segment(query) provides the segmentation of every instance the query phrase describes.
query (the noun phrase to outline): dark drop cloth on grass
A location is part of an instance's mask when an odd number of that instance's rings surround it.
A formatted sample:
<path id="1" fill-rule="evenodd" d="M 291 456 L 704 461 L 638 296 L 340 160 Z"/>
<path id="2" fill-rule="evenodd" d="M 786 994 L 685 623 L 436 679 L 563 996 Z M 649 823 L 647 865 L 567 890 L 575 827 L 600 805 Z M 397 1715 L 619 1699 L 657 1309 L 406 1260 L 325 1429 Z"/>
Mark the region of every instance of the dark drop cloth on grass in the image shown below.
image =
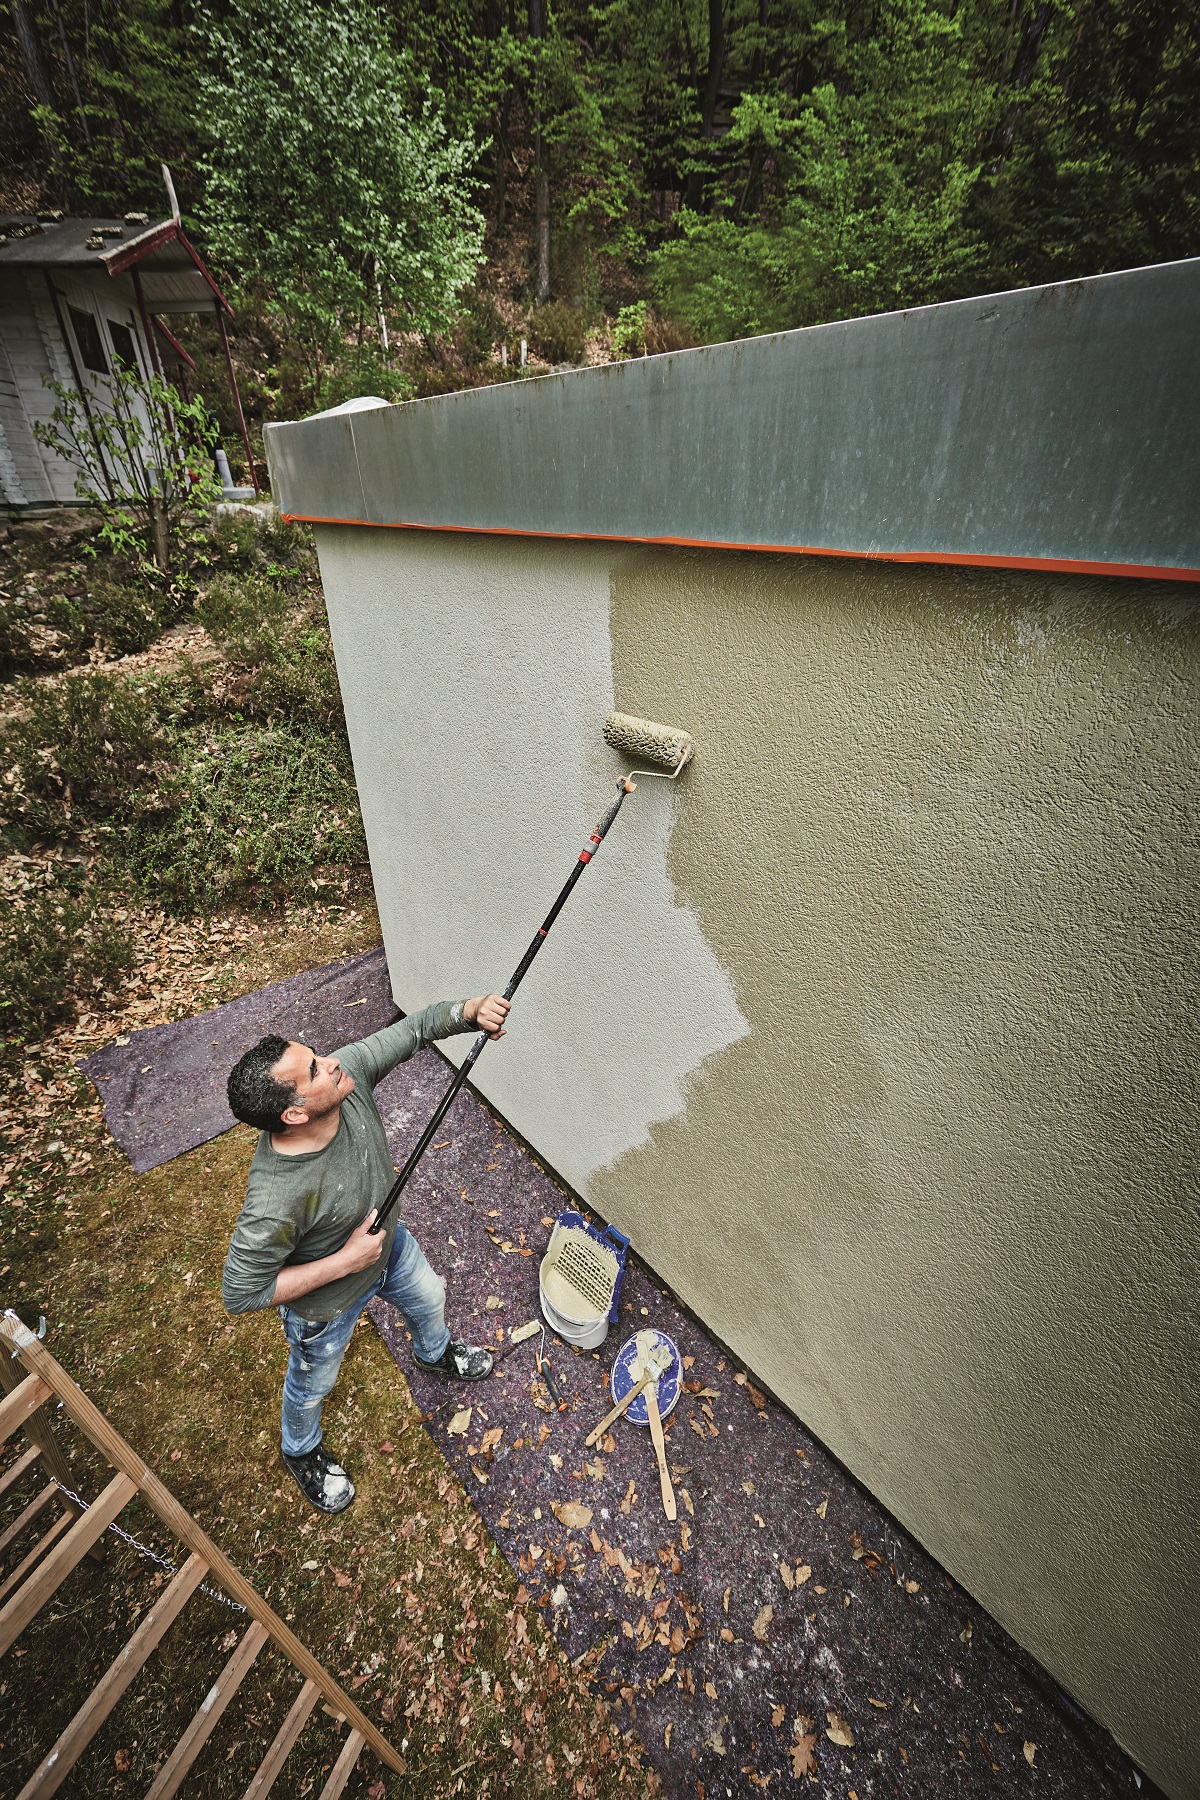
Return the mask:
<path id="1" fill-rule="evenodd" d="M 508 1351 L 491 1380 L 452 1388 L 416 1370 L 401 1318 L 377 1300 L 370 1315 L 409 1382 L 433 1435 L 524 1586 L 519 1606 L 534 1605 L 572 1659 L 603 1645 L 596 1681 L 623 1728 L 635 1726 L 671 1800 L 808 1792 L 825 1800 L 940 1800 L 1039 1795 L 1045 1800 L 1104 1800 L 1157 1794 L 1114 1745 L 786 1411 L 756 1391 L 718 1345 L 631 1262 L 620 1321 L 598 1354 L 576 1353 L 548 1335 L 552 1366 L 570 1406 L 558 1413 L 534 1378 L 533 1341 Z M 195 1018 L 139 1032 L 81 1062 L 103 1095 L 109 1128 L 140 1172 L 228 1130 L 224 1078 L 241 1052 L 269 1030 L 333 1050 L 396 1019 L 382 949 L 293 977 Z M 403 1215 L 448 1285 L 447 1321 L 455 1335 L 503 1347 L 508 1329 L 538 1316 L 538 1264 L 564 1193 L 472 1093 L 461 1093 L 404 1196 Z M 643 1323 L 671 1333 L 685 1358 L 688 1387 L 665 1430 L 680 1499 L 675 1526 L 664 1518 L 648 1432 L 620 1421 L 592 1452 L 582 1442 L 609 1406 L 605 1377 L 619 1344 Z M 452 1075 L 441 1055 L 426 1048 L 375 1089 L 395 1162 L 411 1148 Z M 504 1670 L 494 1670 L 507 1693 L 514 1756 L 537 1756 Z M 361 1445 L 331 1443 L 352 1468 Z M 456 1413 L 471 1408 L 466 1431 L 451 1433 Z"/>
<path id="2" fill-rule="evenodd" d="M 137 1173 L 143 1173 L 226 1132 L 236 1123 L 226 1104 L 225 1085 L 229 1071 L 247 1049 L 269 1032 L 308 1043 L 325 1054 L 394 1022 L 400 1015 L 391 997 L 384 950 L 379 948 L 290 977 L 197 1016 L 138 1031 L 80 1060 L 77 1066 L 95 1083 L 103 1104 L 106 1125 Z"/>

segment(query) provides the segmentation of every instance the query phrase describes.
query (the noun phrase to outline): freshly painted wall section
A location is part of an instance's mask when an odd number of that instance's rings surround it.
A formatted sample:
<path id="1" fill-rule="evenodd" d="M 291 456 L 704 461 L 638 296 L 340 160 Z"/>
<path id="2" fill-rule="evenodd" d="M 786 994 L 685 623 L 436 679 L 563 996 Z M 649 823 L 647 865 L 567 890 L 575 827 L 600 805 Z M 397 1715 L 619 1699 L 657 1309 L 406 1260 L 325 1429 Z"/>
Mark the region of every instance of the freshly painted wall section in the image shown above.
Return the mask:
<path id="1" fill-rule="evenodd" d="M 502 983 L 609 795 L 618 763 L 598 734 L 611 704 L 694 731 L 698 759 L 674 789 L 648 781 L 626 808 L 521 993 L 509 1037 L 479 1063 L 480 1088 L 715 1329 L 1178 1800 L 1200 1795 L 1195 1558 L 1200 1199 L 1196 1175 L 1200 605 L 1178 585 L 330 527 L 317 534 L 390 962 L 401 1005 Z"/>

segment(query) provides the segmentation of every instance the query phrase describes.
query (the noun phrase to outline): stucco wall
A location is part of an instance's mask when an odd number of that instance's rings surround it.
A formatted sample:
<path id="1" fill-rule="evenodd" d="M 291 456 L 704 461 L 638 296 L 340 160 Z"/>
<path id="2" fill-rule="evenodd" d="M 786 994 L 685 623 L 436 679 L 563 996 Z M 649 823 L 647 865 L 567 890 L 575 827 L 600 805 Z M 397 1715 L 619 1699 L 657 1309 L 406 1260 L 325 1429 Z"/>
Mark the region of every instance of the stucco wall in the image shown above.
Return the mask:
<path id="1" fill-rule="evenodd" d="M 401 1005 L 503 984 L 561 882 L 620 765 L 598 736 L 610 705 L 688 727 L 700 751 L 676 789 L 647 781 L 625 811 L 521 993 L 509 1038 L 479 1063 L 478 1086 L 897 1515 L 1175 1796 L 1200 1795 L 1195 1628 L 1197 1187 L 1195 1157 L 1198 604 L 1180 587 L 704 551 L 644 549 L 329 526 L 317 533 L 391 968 Z"/>

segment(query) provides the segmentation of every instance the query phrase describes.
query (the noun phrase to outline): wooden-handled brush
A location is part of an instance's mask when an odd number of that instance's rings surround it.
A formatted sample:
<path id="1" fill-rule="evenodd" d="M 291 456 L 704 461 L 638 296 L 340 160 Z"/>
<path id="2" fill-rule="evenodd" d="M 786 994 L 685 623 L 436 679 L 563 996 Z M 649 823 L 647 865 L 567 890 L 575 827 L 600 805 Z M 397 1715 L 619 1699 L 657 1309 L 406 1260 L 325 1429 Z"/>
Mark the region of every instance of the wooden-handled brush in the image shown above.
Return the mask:
<path id="1" fill-rule="evenodd" d="M 670 1367 L 671 1359 L 670 1352 L 664 1348 L 653 1353 L 644 1372 L 618 1404 L 609 1412 L 585 1439 L 585 1447 L 592 1447 L 616 1420 L 624 1414 L 635 1399 L 645 1390 L 652 1388 L 655 1393 L 658 1378 Z"/>

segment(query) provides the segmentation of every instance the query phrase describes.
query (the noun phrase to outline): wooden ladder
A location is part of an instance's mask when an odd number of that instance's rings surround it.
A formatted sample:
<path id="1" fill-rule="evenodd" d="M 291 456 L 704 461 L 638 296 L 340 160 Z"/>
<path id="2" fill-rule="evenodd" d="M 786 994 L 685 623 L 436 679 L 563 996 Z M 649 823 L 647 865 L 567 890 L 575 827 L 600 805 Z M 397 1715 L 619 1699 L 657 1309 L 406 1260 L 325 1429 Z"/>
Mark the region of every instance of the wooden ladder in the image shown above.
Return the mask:
<path id="1" fill-rule="evenodd" d="M 352 1727 L 318 1800 L 333 1800 L 341 1794 L 365 1745 L 388 1767 L 402 1774 L 405 1766 L 399 1755 L 87 1397 L 14 1312 L 0 1318 L 0 1445 L 22 1431 L 29 1445 L 0 1477 L 0 1495 L 38 1465 L 53 1478 L 31 1499 L 0 1538 L 0 1553 L 55 1503 L 62 1512 L 0 1586 L 0 1657 L 6 1652 L 85 1554 L 100 1555 L 104 1531 L 138 1494 L 191 1553 L 22 1788 L 17 1800 L 53 1794 L 206 1576 L 243 1607 L 251 1622 L 148 1790 L 147 1800 L 166 1800 L 177 1793 L 213 1729 L 266 1642 L 273 1642 L 304 1678 L 303 1686 L 247 1790 L 245 1800 L 258 1800 L 269 1792 L 318 1700 Z M 68 1498 L 59 1485 L 70 1486 L 67 1466 L 53 1438 L 42 1408 L 57 1401 L 116 1472 L 102 1492 L 85 1508 Z"/>

